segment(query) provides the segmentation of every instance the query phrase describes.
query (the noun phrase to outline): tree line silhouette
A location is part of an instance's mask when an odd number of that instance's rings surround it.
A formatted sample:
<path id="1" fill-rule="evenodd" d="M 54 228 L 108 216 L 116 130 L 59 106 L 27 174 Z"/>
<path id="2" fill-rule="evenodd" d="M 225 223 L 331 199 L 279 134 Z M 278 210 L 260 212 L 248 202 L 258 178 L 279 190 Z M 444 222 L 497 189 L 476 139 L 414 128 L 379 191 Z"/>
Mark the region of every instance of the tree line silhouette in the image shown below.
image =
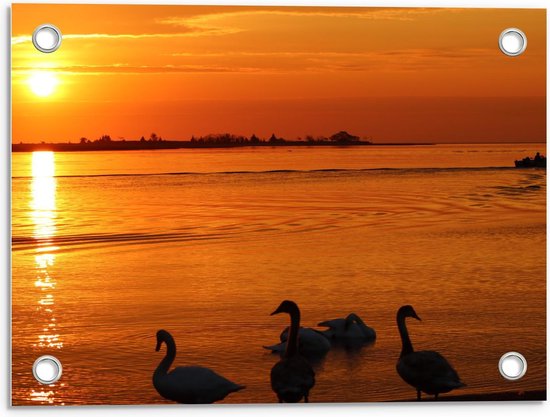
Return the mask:
<path id="1" fill-rule="evenodd" d="M 310 135 L 290 140 L 273 134 L 268 138 L 262 138 L 254 134 L 249 137 L 227 133 L 217 134 L 211 134 L 203 136 L 192 136 L 190 140 L 183 141 L 173 140 L 166 140 L 154 132 L 149 135 L 147 139 L 143 136 L 139 139 L 130 139 L 120 138 L 113 140 L 110 135 L 105 134 L 94 140 L 83 137 L 76 143 L 45 143 L 33 144 L 21 143 L 12 145 L 12 151 L 29 151 L 42 150 L 67 151 L 106 150 L 170 149 L 185 148 L 211 148 L 257 146 L 338 146 L 361 145 L 371 145 L 372 141 L 368 138 L 361 138 L 344 131 L 340 131 L 330 136 L 322 136 L 314 137 Z"/>

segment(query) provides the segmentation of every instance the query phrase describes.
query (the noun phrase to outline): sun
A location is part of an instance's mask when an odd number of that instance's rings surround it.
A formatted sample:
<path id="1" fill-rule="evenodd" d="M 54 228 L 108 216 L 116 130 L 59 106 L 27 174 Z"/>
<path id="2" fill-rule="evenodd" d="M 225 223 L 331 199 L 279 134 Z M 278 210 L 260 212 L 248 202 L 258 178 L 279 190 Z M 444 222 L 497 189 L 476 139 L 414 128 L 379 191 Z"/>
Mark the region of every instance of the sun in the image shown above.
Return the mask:
<path id="1" fill-rule="evenodd" d="M 29 87 L 34 94 L 41 97 L 45 97 L 49 96 L 54 93 L 59 82 L 55 74 L 49 71 L 36 71 L 31 74 L 28 80 Z"/>

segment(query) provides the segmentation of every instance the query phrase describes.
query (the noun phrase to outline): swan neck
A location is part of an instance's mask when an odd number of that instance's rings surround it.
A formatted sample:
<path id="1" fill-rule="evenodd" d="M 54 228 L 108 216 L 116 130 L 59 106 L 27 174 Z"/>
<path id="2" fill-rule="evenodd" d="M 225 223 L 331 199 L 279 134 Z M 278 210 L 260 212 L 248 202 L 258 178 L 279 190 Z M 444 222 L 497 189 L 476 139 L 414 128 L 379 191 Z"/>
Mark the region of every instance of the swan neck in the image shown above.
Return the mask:
<path id="1" fill-rule="evenodd" d="M 161 375 L 167 374 L 170 367 L 174 361 L 176 354 L 176 347 L 174 339 L 171 337 L 164 339 L 167 347 L 167 351 L 165 356 L 159 364 L 155 372 L 155 375 L 163 374 Z"/>
<path id="2" fill-rule="evenodd" d="M 401 315 L 398 315 L 397 320 L 398 327 L 402 342 L 402 349 L 400 357 L 402 357 L 411 353 L 414 351 L 413 348 L 406 325 L 405 321 L 405 317 Z"/>
<path id="3" fill-rule="evenodd" d="M 300 323 L 300 310 L 295 310 L 290 313 L 291 323 L 289 331 L 289 335 L 285 352 L 285 357 L 290 357 L 295 355 L 298 351 L 298 335 Z"/>

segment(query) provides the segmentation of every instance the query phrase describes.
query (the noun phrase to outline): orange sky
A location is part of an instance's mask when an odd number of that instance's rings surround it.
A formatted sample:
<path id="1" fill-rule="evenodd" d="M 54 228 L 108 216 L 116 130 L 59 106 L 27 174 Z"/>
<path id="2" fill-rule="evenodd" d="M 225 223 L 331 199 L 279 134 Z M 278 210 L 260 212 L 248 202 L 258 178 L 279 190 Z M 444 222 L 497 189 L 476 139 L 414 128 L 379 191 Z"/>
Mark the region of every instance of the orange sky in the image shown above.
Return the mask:
<path id="1" fill-rule="evenodd" d="M 546 140 L 546 16 L 544 10 L 510 9 L 418 9 L 229 7 L 14 4 L 12 18 L 13 142 L 77 142 L 82 135 L 94 140 L 102 134 L 133 139 L 156 132 L 166 139 L 189 139 L 191 135 L 226 132 L 248 135 L 268 136 L 273 132 L 289 139 L 307 135 L 329 135 L 342 129 L 377 142 L 501 142 Z M 64 36 L 60 50 L 52 54 L 39 53 L 29 39 L 35 27 L 47 21 L 59 27 Z M 507 27 L 519 27 L 528 37 L 527 51 L 520 57 L 509 57 L 501 53 L 497 44 L 499 34 Z M 43 70 L 55 81 L 52 95 L 40 96 L 33 91 L 29 78 Z"/>

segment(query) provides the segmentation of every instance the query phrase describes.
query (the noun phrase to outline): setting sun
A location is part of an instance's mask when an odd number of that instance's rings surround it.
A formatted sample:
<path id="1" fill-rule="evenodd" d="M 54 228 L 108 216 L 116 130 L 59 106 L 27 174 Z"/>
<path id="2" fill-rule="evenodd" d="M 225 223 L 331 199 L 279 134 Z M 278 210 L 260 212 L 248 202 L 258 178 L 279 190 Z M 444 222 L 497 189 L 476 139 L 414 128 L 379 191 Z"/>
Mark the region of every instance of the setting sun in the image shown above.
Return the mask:
<path id="1" fill-rule="evenodd" d="M 39 71 L 34 73 L 28 78 L 28 83 L 31 90 L 35 95 L 42 97 L 46 97 L 54 93 L 58 84 L 58 80 L 56 76 L 51 72 L 47 71 Z"/>

